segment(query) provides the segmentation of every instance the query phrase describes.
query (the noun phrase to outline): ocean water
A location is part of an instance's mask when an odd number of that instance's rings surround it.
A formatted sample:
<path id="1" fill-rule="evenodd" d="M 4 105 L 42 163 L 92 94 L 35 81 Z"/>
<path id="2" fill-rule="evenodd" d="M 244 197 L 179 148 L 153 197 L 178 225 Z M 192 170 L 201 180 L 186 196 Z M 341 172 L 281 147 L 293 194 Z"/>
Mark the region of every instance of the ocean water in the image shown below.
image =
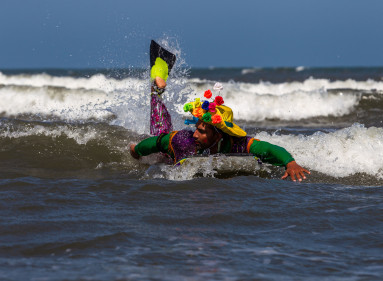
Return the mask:
<path id="1" fill-rule="evenodd" d="M 161 163 L 159 156 L 153 155 L 137 161 L 129 156 L 129 144 L 147 138 L 149 131 L 149 86 L 147 69 L 104 69 L 70 70 L 60 69 L 0 70 L 0 266 L 0 280 L 383 280 L 383 68 L 231 68 L 189 69 L 178 63 L 172 73 L 164 99 L 172 116 L 175 129 L 184 129 L 183 120 L 188 117 L 181 109 L 184 103 L 202 95 L 218 81 L 224 85 L 221 93 L 227 105 L 233 109 L 236 122 L 252 136 L 284 147 L 293 154 L 297 162 L 312 172 L 302 184 L 280 179 L 285 169 L 266 164 L 258 165 L 252 157 L 215 157 L 196 159 L 177 168 Z"/>

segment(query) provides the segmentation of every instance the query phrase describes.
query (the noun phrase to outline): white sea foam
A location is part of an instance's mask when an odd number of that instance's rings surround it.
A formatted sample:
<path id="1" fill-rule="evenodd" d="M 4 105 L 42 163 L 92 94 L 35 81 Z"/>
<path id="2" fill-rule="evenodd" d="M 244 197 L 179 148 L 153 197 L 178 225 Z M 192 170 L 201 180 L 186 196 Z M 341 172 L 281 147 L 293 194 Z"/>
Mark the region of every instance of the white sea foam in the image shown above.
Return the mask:
<path id="1" fill-rule="evenodd" d="M 41 74 L 27 75 L 23 74 L 15 75 L 6 75 L 0 72 L 0 85 L 14 85 L 23 86 L 42 87 L 46 86 L 63 87 L 70 89 L 90 89 L 101 90 L 105 92 L 118 91 L 125 91 L 126 89 L 143 90 L 148 86 L 148 80 L 131 77 L 120 80 L 104 76 L 103 74 L 96 74 L 88 78 L 60 77 L 52 76 L 48 74 Z M 365 81 L 357 81 L 350 79 L 343 81 L 331 81 L 327 79 L 319 79 L 309 78 L 302 82 L 294 82 L 276 83 L 264 82 L 254 83 L 236 82 L 232 81 L 223 83 L 224 89 L 236 93 L 246 92 L 261 95 L 282 95 L 298 91 L 310 92 L 322 89 L 326 90 L 335 89 L 347 89 L 383 92 L 383 81 L 376 81 L 369 79 Z M 212 88 L 215 82 L 204 79 L 194 78 L 189 79 L 184 79 L 183 84 L 191 84 L 195 91 L 202 93 L 207 89 Z M 177 79 L 181 80 L 182 76 L 174 74 L 176 78 L 172 77 L 168 82 L 173 83 L 177 83 Z M 244 69 L 245 72 L 250 70 Z"/>
<path id="2" fill-rule="evenodd" d="M 235 93 L 241 93 L 243 92 L 261 95 L 274 95 L 279 96 L 299 91 L 308 92 L 312 92 L 321 90 L 344 89 L 367 91 L 376 91 L 381 94 L 383 93 L 383 81 L 376 81 L 369 79 L 365 81 L 357 81 L 350 79 L 343 81 L 331 81 L 327 79 L 319 79 L 309 78 L 302 82 L 294 81 L 295 82 L 273 83 L 262 81 L 258 83 L 251 83 L 228 81 L 230 82 L 222 83 L 224 88 L 223 94 L 227 91 Z M 191 82 L 195 84 L 195 88 L 199 93 L 213 87 L 214 82 L 202 79 L 194 78 L 189 80 Z"/>
<path id="3" fill-rule="evenodd" d="M 264 132 L 257 133 L 254 137 L 283 147 L 290 152 L 299 164 L 312 171 L 316 171 L 331 176 L 339 178 L 350 176 L 359 173 L 363 173 L 383 180 L 383 128 L 379 128 L 373 127 L 367 128 L 359 124 L 354 124 L 353 126 L 328 133 L 318 132 L 312 135 L 307 136 L 303 135 L 285 135 L 271 134 Z M 74 126 L 68 125 L 45 126 L 41 125 L 35 125 L 23 126 L 16 128 L 0 122 L 1 129 L 0 134 L 0 138 L 21 138 L 31 136 L 46 136 L 54 138 L 63 136 L 75 140 L 79 145 L 86 144 L 91 140 L 101 140 L 105 139 L 105 132 L 101 132 L 95 127 L 87 125 Z M 198 172 L 201 167 L 184 165 L 188 169 L 179 171 L 171 171 L 167 168 L 163 168 L 167 171 L 169 177 L 175 179 L 177 178 L 182 179 L 190 178 Z M 243 170 L 255 171 L 257 169 L 250 165 L 252 162 L 243 162 L 242 159 L 240 163 L 233 162 L 237 170 L 239 166 Z M 214 175 L 216 169 L 220 170 L 222 167 L 218 165 L 208 170 L 210 176 Z M 121 149 L 125 151 L 125 144 Z"/>
<path id="4" fill-rule="evenodd" d="M 30 114 L 38 116 L 53 116 L 65 120 L 74 120 L 78 121 L 92 119 L 104 121 L 115 117 L 112 124 L 122 126 L 140 133 L 147 133 L 149 129 L 148 115 L 150 106 L 149 101 L 149 87 L 147 79 L 129 78 L 118 80 L 99 74 L 88 78 L 56 77 L 47 74 L 25 75 L 5 75 L 0 73 L 0 111 L 6 116 L 15 116 L 23 114 Z M 223 83 L 224 90 L 220 93 L 228 106 L 232 107 L 236 118 L 248 121 L 261 121 L 267 119 L 296 120 L 321 116 L 341 116 L 351 113 L 359 103 L 362 97 L 360 92 L 349 91 L 345 89 L 372 91 L 377 90 L 376 94 L 383 93 L 383 82 L 369 80 L 360 82 L 352 80 L 330 82 L 325 79 L 315 79 L 311 78 L 301 82 L 290 82 L 274 84 L 267 82 L 253 83 L 231 82 Z M 186 116 L 182 109 L 184 103 L 198 97 L 202 98 L 205 90 L 213 88 L 214 82 L 196 79 L 186 79 L 181 77 L 176 79 L 170 79 L 167 91 L 164 95 L 165 101 L 171 113 L 176 129 L 182 126 L 181 116 Z M 340 89 L 333 91 L 328 91 L 332 89 Z"/>
<path id="5" fill-rule="evenodd" d="M 260 140 L 269 142 L 283 147 L 290 152 L 298 163 L 312 172 L 319 172 L 337 178 L 342 178 L 358 174 L 367 174 L 374 178 L 383 180 L 383 128 L 379 128 L 373 127 L 367 128 L 359 124 L 355 124 L 350 127 L 342 129 L 329 133 L 318 132 L 310 136 L 298 135 L 280 135 L 261 132 L 254 136 Z M 267 169 L 267 166 L 258 166 L 254 160 L 250 157 L 238 158 L 238 161 L 232 159 L 236 157 L 229 157 L 226 163 L 220 157 L 221 165 L 214 164 L 215 157 L 201 159 L 205 161 L 200 161 L 196 158 L 176 169 L 167 165 L 158 165 L 149 169 L 147 173 L 151 177 L 163 177 L 174 180 L 187 180 L 193 178 L 197 173 L 201 173 L 207 177 L 214 177 L 216 173 L 222 172 L 220 169 L 224 167 L 228 169 L 235 167 L 234 170 L 255 173 L 260 169 Z"/>
<path id="6" fill-rule="evenodd" d="M 305 68 L 304 66 L 299 66 L 298 67 L 297 66 L 295 70 L 296 72 L 300 72 L 306 69 Z"/>
<path id="7" fill-rule="evenodd" d="M 237 99 L 235 93 L 229 93 L 225 99 L 226 104 L 235 104 L 234 111 L 236 118 L 251 121 L 259 121 L 267 119 L 298 120 L 306 118 L 321 116 L 342 116 L 350 113 L 354 107 L 358 105 L 361 96 L 356 94 L 343 95 L 343 93 L 329 93 L 324 90 L 310 92 L 298 91 L 280 96 L 271 95 L 243 94 L 241 99 Z"/>
<path id="8" fill-rule="evenodd" d="M 53 116 L 65 120 L 84 120 L 92 118 L 97 119 L 105 119 L 113 114 L 109 109 L 117 102 L 117 95 L 107 94 L 101 91 L 80 89 L 74 90 L 65 90 L 61 89 L 44 87 L 32 88 L 20 88 L 14 86 L 0 89 L 1 100 L 0 105 L 0 111 L 4 112 L 9 116 L 13 116 L 23 114 L 33 114 L 39 116 Z"/>
<path id="9" fill-rule="evenodd" d="M 301 165 L 311 170 L 335 177 L 344 177 L 360 173 L 364 173 L 383 180 L 383 128 L 379 128 L 373 127 L 367 128 L 359 124 L 354 124 L 353 126 L 329 133 L 318 132 L 309 136 L 283 135 L 269 134 L 265 132 L 259 133 L 255 137 L 261 140 L 269 142 L 283 147 L 287 149 Z"/>
<path id="10" fill-rule="evenodd" d="M 0 138 L 7 138 L 14 139 L 26 137 L 31 136 L 46 136 L 54 138 L 65 136 L 68 138 L 75 140 L 79 144 L 85 144 L 91 140 L 98 139 L 101 137 L 99 133 L 95 128 L 87 127 L 79 127 L 75 128 L 69 125 L 65 125 L 57 126 L 53 128 L 40 125 L 35 125 L 33 126 L 26 126 L 22 128 L 16 129 L 2 126 L 0 133 Z"/>
<path id="11" fill-rule="evenodd" d="M 224 90 L 220 93 L 223 97 L 226 105 L 230 106 L 233 110 L 236 119 L 240 119 L 248 121 L 261 121 L 267 119 L 296 120 L 322 116 L 333 116 L 338 117 L 351 113 L 359 103 L 362 97 L 362 90 L 369 93 L 372 92 L 377 95 L 383 94 L 383 82 L 373 81 L 374 80 L 360 81 L 349 80 L 343 81 L 336 81 L 332 82 L 325 79 L 316 79 L 310 78 L 302 82 L 271 83 L 267 82 L 253 83 L 231 82 L 223 83 Z M 197 79 L 192 79 L 192 90 L 189 95 L 189 99 L 192 100 L 196 97 L 203 97 L 203 92 L 207 89 L 212 89 L 213 82 Z"/>
<path id="12" fill-rule="evenodd" d="M 142 133 L 146 132 L 149 125 L 137 124 L 136 119 L 143 118 L 139 113 L 146 112 L 145 118 L 148 116 L 149 100 L 147 92 L 149 88 L 148 82 L 137 78 L 128 78 L 124 80 L 118 80 L 111 78 L 107 78 L 103 75 L 99 74 L 88 78 L 54 77 L 47 74 L 27 75 L 12 75 L 8 76 L 0 73 L 0 92 L 0 111 L 6 116 L 31 115 L 37 116 L 41 119 L 49 120 L 50 116 L 67 121 L 85 121 L 91 119 L 102 121 L 112 118 L 117 118 L 120 124 L 129 126 L 133 120 L 136 125 L 132 129 Z M 122 121 L 117 114 L 121 114 Z M 146 98 L 142 98 L 145 93 Z"/>
<path id="13" fill-rule="evenodd" d="M 316 88 L 312 85 L 308 86 L 304 86 L 304 82 L 297 86 L 293 83 L 272 84 L 268 83 L 253 84 L 239 83 L 224 83 L 224 90 L 220 93 L 223 97 L 226 105 L 230 106 L 233 110 L 236 119 L 251 121 L 261 121 L 267 119 L 296 120 L 320 116 L 342 116 L 350 113 L 358 105 L 361 98 L 361 93 L 351 93 L 343 90 L 341 91 L 329 92 L 319 83 Z M 197 84 L 189 95 L 189 99 L 193 100 L 198 92 L 202 94 L 207 85 L 203 84 Z M 178 108 L 182 108 L 180 104 Z"/>
<path id="14" fill-rule="evenodd" d="M 252 68 L 248 69 L 242 69 L 241 74 L 243 75 L 256 73 L 256 72 L 259 70 L 255 68 Z"/>
<path id="15" fill-rule="evenodd" d="M 359 173 L 363 173 L 379 179 L 383 179 L 383 128 L 379 128 L 373 127 L 367 128 L 359 124 L 354 124 L 353 126 L 328 133 L 318 132 L 310 136 L 298 135 L 283 135 L 271 134 L 264 132 L 259 133 L 253 137 L 284 147 L 290 152 L 298 163 L 313 172 L 316 171 L 337 178 L 341 178 L 354 175 Z M 188 179 L 195 175 L 201 167 L 190 165 L 185 169 L 177 170 L 172 169 L 169 173 L 168 177 L 172 179 Z M 247 162 L 242 160 L 242 162 L 235 163 L 236 169 L 241 170 L 245 168 L 253 172 L 261 167 L 251 167 L 251 162 Z M 220 169 L 212 165 L 203 169 L 209 174 L 206 176 L 212 176 Z M 167 169 L 165 165 L 163 169 Z"/>
<path id="16" fill-rule="evenodd" d="M 0 72 L 0 85 L 11 85 L 37 87 L 51 86 L 56 87 L 64 87 L 68 89 L 79 89 L 98 90 L 106 92 L 119 91 L 129 89 L 131 88 L 136 89 L 142 85 L 142 80 L 135 78 L 129 78 L 121 80 L 106 77 L 102 74 L 97 74 L 87 78 L 61 77 L 52 76 L 46 73 L 30 75 L 23 74 L 17 75 L 6 75 Z"/>

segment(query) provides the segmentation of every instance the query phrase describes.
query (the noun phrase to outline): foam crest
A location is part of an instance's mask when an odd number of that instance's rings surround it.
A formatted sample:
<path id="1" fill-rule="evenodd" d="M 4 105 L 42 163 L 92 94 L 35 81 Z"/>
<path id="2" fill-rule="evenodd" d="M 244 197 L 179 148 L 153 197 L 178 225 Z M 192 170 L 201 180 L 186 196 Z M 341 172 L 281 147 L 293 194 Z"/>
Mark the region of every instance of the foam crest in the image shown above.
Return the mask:
<path id="1" fill-rule="evenodd" d="M 224 155 L 219 156 L 215 155 L 215 156 L 212 155 L 207 157 L 196 157 L 187 159 L 182 165 L 178 166 L 168 165 L 155 163 L 154 157 L 145 159 L 146 163 L 151 164 L 149 168 L 145 173 L 144 178 L 165 178 L 170 180 L 179 181 L 190 180 L 196 177 L 218 177 L 216 178 L 232 177 L 239 174 L 246 175 L 256 175 L 264 177 L 270 176 L 270 170 L 265 166 L 260 166 L 252 156 L 245 157 L 237 156 L 232 156 L 228 157 Z"/>
<path id="2" fill-rule="evenodd" d="M 343 95 L 342 93 L 334 94 L 330 94 L 326 91 L 308 92 L 297 91 L 283 96 L 244 94 L 239 100 L 233 95 L 229 95 L 226 99 L 228 104 L 234 104 L 236 109 L 235 116 L 239 119 L 250 121 L 261 121 L 267 119 L 297 120 L 319 116 L 342 116 L 350 113 L 358 103 L 360 99 L 360 95 Z"/>
<path id="3" fill-rule="evenodd" d="M 0 137 L 14 139 L 27 137 L 32 136 L 45 136 L 55 138 L 63 136 L 66 136 L 67 138 L 75 140 L 77 144 L 82 145 L 88 143 L 90 140 L 99 139 L 100 135 L 96 128 L 87 126 L 87 127 L 75 127 L 67 125 L 56 126 L 54 127 L 49 127 L 41 125 L 32 125 L 21 127 L 14 128 L 13 126 L 9 126 L 5 124 L 0 123 L 0 127 L 3 129 L 0 132 Z"/>
<path id="4" fill-rule="evenodd" d="M 383 128 L 372 127 L 367 128 L 359 124 L 354 124 L 353 126 L 329 133 L 318 132 L 310 136 L 280 135 L 275 134 L 271 135 L 265 132 L 259 133 L 255 137 L 286 148 L 294 157 L 299 164 L 311 170 L 320 172 L 324 174 L 339 178 L 362 173 L 373 176 L 379 179 L 383 179 Z"/>
<path id="5" fill-rule="evenodd" d="M 119 92 L 116 90 L 108 92 L 100 90 L 80 88 L 76 89 L 72 89 L 64 87 L 44 86 L 41 87 L 8 85 L 0 88 L 0 94 L 2 98 L 0 101 L 0 111 L 6 117 L 25 116 L 32 120 L 59 120 L 81 122 L 92 120 L 104 122 L 111 122 L 112 125 L 118 125 L 134 131 L 141 134 L 149 132 L 150 93 L 147 81 L 142 80 L 138 80 Z M 174 125 L 180 127 L 183 121 L 177 115 L 175 111 L 178 103 L 174 103 L 173 100 L 180 101 L 182 100 L 183 83 L 169 83 L 168 89 L 164 97 L 169 110 L 174 117 Z"/>
<path id="6" fill-rule="evenodd" d="M 350 79 L 343 81 L 331 81 L 327 79 L 319 79 L 309 78 L 302 82 L 297 81 L 280 83 L 273 83 L 261 81 L 258 83 L 251 83 L 228 81 L 230 82 L 223 83 L 224 89 L 223 94 L 227 91 L 235 93 L 249 93 L 261 95 L 274 95 L 279 96 L 299 91 L 306 92 L 326 91 L 335 89 L 342 90 L 346 89 L 364 91 L 371 91 L 383 94 L 383 82 L 369 79 L 365 81 L 357 81 Z M 195 78 L 188 80 L 193 84 L 196 91 L 200 92 L 210 88 L 214 85 L 213 81 Z"/>
<path id="7" fill-rule="evenodd" d="M 250 121 L 262 121 L 267 119 L 292 120 L 298 120 L 316 117 L 338 117 L 347 115 L 355 111 L 365 94 L 372 94 L 376 97 L 383 93 L 383 83 L 370 80 L 361 82 L 352 80 L 331 82 L 325 79 L 316 79 L 310 78 L 303 82 L 299 82 L 279 83 L 275 84 L 267 82 L 254 83 L 230 82 L 223 83 L 224 90 L 219 94 L 223 96 L 226 105 L 230 106 L 233 110 L 236 119 Z M 213 82 L 204 80 L 195 79 L 191 79 L 191 90 L 187 97 L 189 101 L 197 97 L 203 97 L 204 90 L 212 89 Z M 182 108 L 182 104 L 178 104 L 179 108 Z M 179 114 L 183 114 L 180 109 Z"/>
<path id="8" fill-rule="evenodd" d="M 299 90 L 281 95 L 265 94 L 259 94 L 248 89 L 242 90 L 240 85 L 237 89 L 227 85 L 226 89 L 221 94 L 225 101 L 226 105 L 230 106 L 233 110 L 235 118 L 248 121 L 262 121 L 266 119 L 297 120 L 320 116 L 330 116 L 339 117 L 351 113 L 359 103 L 362 95 L 358 93 L 328 92 L 322 88 L 317 89 L 310 92 Z M 190 93 L 189 100 L 193 100 L 197 96 L 193 93 Z"/>
<path id="9" fill-rule="evenodd" d="M 52 116 L 61 120 L 82 121 L 91 119 L 110 122 L 114 125 L 119 125 L 139 133 L 148 133 L 149 129 L 150 92 L 148 79 L 130 77 L 123 80 L 108 78 L 101 74 L 94 75 L 88 78 L 56 77 L 45 74 L 23 75 L 5 75 L 0 72 L 0 94 L 2 98 L 0 102 L 0 110 L 5 116 L 32 115 L 47 121 Z M 372 91 L 377 95 L 383 94 L 383 82 L 369 80 L 365 81 L 357 81 L 351 80 L 331 82 L 325 79 L 315 79 L 311 78 L 301 82 L 292 82 L 275 84 L 267 82 L 254 83 L 230 82 L 222 83 L 224 88 L 221 93 L 227 105 L 233 108 L 235 118 L 252 122 L 261 121 L 268 119 L 291 120 L 297 120 L 322 116 L 340 117 L 349 114 L 355 110 L 362 98 L 362 94 L 359 90 Z M 186 115 L 182 109 L 184 103 L 193 100 L 197 97 L 202 97 L 205 90 L 212 89 L 214 82 L 205 80 L 185 78 L 187 70 L 183 66 L 184 62 L 180 60 L 174 67 L 167 89 L 163 97 L 172 117 L 175 129 L 183 128 L 183 119 Z"/>
<path id="10" fill-rule="evenodd" d="M 102 74 L 96 74 L 88 78 L 61 77 L 52 76 L 44 73 L 40 74 L 26 75 L 27 74 L 11 75 L 6 75 L 0 72 L 0 85 L 10 86 L 8 85 L 25 86 L 34 87 L 34 88 L 50 86 L 57 87 L 61 87 L 69 89 L 77 89 L 98 90 L 106 92 L 121 91 L 128 89 L 141 89 L 143 85 L 143 80 L 141 79 L 132 77 L 120 80 L 108 77 Z"/>
<path id="11" fill-rule="evenodd" d="M 109 110 L 113 104 L 118 103 L 119 96 L 116 94 L 106 94 L 105 92 L 94 90 L 69 90 L 51 87 L 28 88 L 12 86 L 11 87 L 1 88 L 0 93 L 2 99 L 0 103 L 0 111 L 5 112 L 7 116 L 30 115 L 43 116 L 42 118 L 49 118 L 49 116 L 53 116 L 62 120 L 86 120 L 91 118 L 101 120 L 105 119 L 111 116 L 112 112 Z"/>

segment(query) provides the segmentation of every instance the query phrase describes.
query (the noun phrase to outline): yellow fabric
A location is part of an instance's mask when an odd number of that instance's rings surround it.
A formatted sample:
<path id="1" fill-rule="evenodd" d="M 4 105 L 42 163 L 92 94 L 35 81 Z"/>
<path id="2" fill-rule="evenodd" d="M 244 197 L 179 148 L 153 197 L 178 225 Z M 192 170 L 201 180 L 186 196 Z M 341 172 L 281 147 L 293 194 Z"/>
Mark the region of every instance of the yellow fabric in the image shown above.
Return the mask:
<path id="1" fill-rule="evenodd" d="M 188 159 L 186 158 L 182 159 L 180 161 L 175 164 L 176 165 L 181 165 Z"/>
<path id="2" fill-rule="evenodd" d="M 155 63 L 151 69 L 151 79 L 153 80 L 157 77 L 159 77 L 166 81 L 167 81 L 168 75 L 168 66 L 167 64 L 164 60 L 159 57 L 157 57 Z"/>
<path id="3" fill-rule="evenodd" d="M 211 124 L 226 133 L 232 136 L 243 137 L 247 135 L 247 133 L 233 122 L 233 114 L 232 109 L 226 106 L 222 105 L 216 107 L 216 114 L 217 114 L 221 115 L 222 119 L 233 124 L 233 127 L 229 127 L 224 123 L 226 122 L 222 122 L 218 124 Z"/>
<path id="4" fill-rule="evenodd" d="M 216 106 L 216 111 L 215 113 L 211 112 L 212 115 L 219 114 L 222 118 L 222 122 L 216 124 L 212 122 L 204 122 L 212 125 L 223 131 L 223 132 L 236 137 L 243 137 L 247 135 L 247 133 L 233 122 L 233 114 L 232 110 L 229 107 L 222 105 L 218 106 Z M 194 108 L 192 112 L 193 115 L 203 121 L 202 118 L 203 114 L 207 112 L 208 111 L 203 110 L 202 109 L 203 113 L 202 115 L 196 114 L 197 112 L 195 107 L 195 103 L 191 102 L 190 104 L 192 104 Z M 233 127 L 229 127 L 224 121 L 232 123 Z M 201 109 L 203 108 L 199 108 L 197 109 Z"/>

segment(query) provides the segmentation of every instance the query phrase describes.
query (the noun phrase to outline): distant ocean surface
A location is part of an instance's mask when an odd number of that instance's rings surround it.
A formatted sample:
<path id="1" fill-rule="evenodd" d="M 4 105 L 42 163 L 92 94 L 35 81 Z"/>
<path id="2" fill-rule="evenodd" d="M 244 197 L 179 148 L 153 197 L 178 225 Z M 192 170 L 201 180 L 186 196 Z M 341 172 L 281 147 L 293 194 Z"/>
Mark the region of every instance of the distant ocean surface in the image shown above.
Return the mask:
<path id="1" fill-rule="evenodd" d="M 176 65 L 170 76 L 164 97 L 176 130 L 184 128 L 185 113 L 181 110 L 184 103 L 200 96 L 216 82 L 222 82 L 224 89 L 221 93 L 227 105 L 233 109 L 236 122 L 252 136 L 285 147 L 299 163 L 312 173 L 302 184 L 280 179 L 285 169 L 264 164 L 259 167 L 252 158 L 221 159 L 205 158 L 177 168 L 160 163 L 154 154 L 136 162 L 129 154 L 129 144 L 143 139 L 149 135 L 149 69 L 70 69 L 0 70 L 0 280 L 383 280 L 383 68 L 225 68 L 189 69 Z"/>

